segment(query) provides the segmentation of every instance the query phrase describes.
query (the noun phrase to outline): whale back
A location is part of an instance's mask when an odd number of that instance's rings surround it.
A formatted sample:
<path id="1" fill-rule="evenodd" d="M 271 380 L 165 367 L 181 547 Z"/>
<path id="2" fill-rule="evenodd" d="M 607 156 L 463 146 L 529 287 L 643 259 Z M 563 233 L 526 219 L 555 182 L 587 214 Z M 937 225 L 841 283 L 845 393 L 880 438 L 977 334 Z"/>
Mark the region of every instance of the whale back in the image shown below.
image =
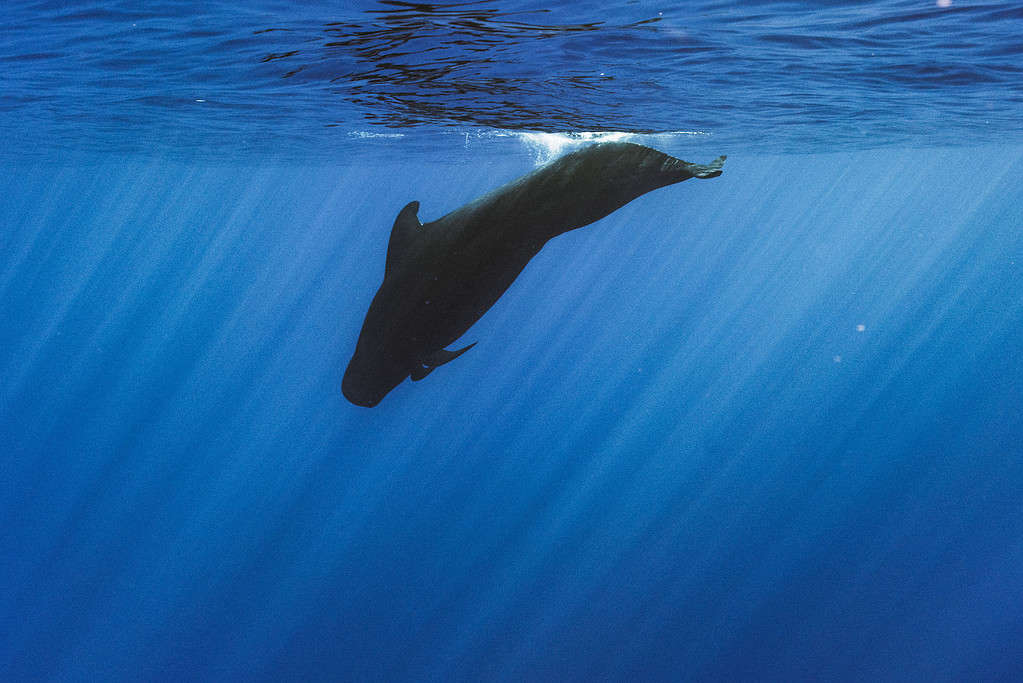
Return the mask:
<path id="1" fill-rule="evenodd" d="M 591 224 L 650 191 L 694 177 L 693 165 L 654 149 L 633 143 L 614 142 L 596 144 L 563 156 L 466 204 L 436 221 L 448 230 L 459 230 L 468 227 L 487 230 L 504 243 L 518 241 L 532 243 L 537 250 L 548 240 L 560 234 Z"/>

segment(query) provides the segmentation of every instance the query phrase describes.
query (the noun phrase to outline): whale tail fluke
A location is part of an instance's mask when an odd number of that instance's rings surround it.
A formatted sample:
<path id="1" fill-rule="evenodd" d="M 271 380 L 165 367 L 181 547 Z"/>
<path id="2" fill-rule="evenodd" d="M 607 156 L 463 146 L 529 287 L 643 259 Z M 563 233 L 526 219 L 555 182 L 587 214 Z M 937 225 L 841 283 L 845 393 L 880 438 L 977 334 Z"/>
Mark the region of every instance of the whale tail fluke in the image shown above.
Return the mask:
<path id="1" fill-rule="evenodd" d="M 692 177 L 703 179 L 708 178 L 713 178 L 721 175 L 723 164 L 727 157 L 722 155 L 706 165 L 694 164 L 687 164 Z"/>

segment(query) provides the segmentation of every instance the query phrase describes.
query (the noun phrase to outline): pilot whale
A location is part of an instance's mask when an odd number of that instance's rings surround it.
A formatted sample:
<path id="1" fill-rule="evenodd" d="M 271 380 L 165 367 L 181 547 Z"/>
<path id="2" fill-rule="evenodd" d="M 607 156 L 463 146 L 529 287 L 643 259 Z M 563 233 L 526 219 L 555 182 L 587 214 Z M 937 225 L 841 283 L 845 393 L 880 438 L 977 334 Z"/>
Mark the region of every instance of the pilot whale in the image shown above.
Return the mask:
<path id="1" fill-rule="evenodd" d="M 413 200 L 398 213 L 387 246 L 384 278 L 370 305 L 342 383 L 342 394 L 355 405 L 373 407 L 408 376 L 415 382 L 469 350 L 475 343 L 453 351 L 445 348 L 463 335 L 502 295 L 528 263 L 549 240 L 565 232 L 593 223 L 647 192 L 692 178 L 711 178 L 721 175 L 724 155 L 705 165 L 686 162 L 651 148 L 631 143 L 600 143 L 572 152 L 467 204 L 430 223 L 423 224 L 418 220 L 419 203 Z"/>

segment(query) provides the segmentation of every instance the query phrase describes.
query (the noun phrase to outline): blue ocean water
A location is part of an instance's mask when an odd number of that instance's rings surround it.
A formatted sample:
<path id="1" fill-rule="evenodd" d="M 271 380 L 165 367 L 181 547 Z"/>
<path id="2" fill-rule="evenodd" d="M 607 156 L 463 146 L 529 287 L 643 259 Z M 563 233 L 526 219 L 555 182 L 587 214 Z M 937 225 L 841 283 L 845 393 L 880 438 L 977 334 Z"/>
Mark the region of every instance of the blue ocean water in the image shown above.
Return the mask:
<path id="1" fill-rule="evenodd" d="M 0 517 L 0 680 L 1018 680 L 1023 678 L 1023 181 L 1023 6 L 1006 2 L 653 3 L 403 2 L 312 3 L 64 2 L 13 0 L 0 10 Z M 547 245 L 494 308 L 465 337 L 474 349 L 417 383 L 404 382 L 374 409 L 355 408 L 340 395 L 340 380 L 382 271 L 389 230 L 399 208 L 416 199 L 430 221 L 559 154 L 596 139 L 629 139 L 699 163 L 728 153 L 722 177 L 663 188 Z"/>

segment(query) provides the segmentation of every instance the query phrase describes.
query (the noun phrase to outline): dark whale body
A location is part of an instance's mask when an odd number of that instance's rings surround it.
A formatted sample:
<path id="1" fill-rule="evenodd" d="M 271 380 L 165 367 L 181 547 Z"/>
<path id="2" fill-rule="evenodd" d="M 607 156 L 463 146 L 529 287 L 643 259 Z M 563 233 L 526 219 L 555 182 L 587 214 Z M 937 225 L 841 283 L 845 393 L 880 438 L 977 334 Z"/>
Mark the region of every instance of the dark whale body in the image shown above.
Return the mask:
<path id="1" fill-rule="evenodd" d="M 397 215 L 388 244 L 384 279 L 369 308 L 353 356 L 343 377 L 342 392 L 355 405 L 372 407 L 407 377 L 418 380 L 471 348 L 472 344 L 454 352 L 444 348 L 462 336 L 502 295 L 534 255 L 554 236 L 593 223 L 647 192 L 692 178 L 709 178 L 719 176 L 725 156 L 705 165 L 691 164 L 647 147 L 629 143 L 601 143 L 576 151 L 507 184 L 433 222 L 421 225 L 417 217 L 419 202 L 411 202 Z"/>

